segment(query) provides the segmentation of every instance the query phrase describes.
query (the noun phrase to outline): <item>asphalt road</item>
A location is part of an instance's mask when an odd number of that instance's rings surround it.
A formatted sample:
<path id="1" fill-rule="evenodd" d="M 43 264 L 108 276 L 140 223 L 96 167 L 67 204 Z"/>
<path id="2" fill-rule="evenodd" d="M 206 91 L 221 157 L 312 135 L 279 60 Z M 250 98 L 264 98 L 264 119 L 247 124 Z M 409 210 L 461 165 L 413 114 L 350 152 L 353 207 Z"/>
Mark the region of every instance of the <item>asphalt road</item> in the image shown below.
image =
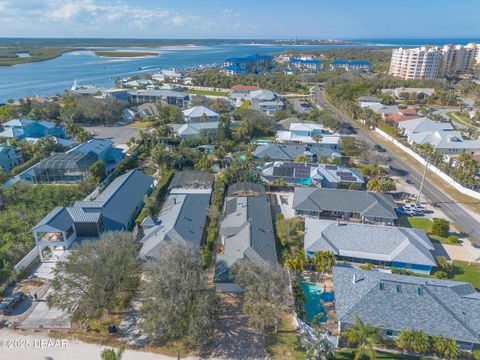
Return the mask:
<path id="1" fill-rule="evenodd" d="M 462 206 L 457 203 L 428 180 L 428 173 L 422 192 L 423 197 L 432 203 L 437 203 L 452 221 L 459 226 L 463 232 L 469 236 L 476 243 L 480 245 L 480 222 L 463 209 Z M 419 190 L 422 176 L 419 172 L 394 154 L 388 151 L 381 153 L 387 159 L 388 164 L 399 174 L 413 182 L 417 190 Z M 341 120 L 350 124 L 354 127 L 356 136 L 364 141 L 372 147 L 378 143 L 363 129 L 358 127 L 340 114 L 337 110 L 328 104 L 324 99 L 321 89 L 317 88 L 314 97 L 318 105 L 324 108 L 331 110 Z"/>

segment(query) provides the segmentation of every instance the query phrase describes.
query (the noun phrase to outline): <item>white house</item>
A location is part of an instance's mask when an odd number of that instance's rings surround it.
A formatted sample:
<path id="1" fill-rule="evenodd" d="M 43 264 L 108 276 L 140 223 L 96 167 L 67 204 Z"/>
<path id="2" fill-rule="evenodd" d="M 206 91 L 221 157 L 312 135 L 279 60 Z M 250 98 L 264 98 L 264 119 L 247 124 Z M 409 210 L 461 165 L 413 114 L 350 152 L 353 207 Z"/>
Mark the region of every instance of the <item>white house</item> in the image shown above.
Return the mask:
<path id="1" fill-rule="evenodd" d="M 217 132 L 219 122 L 206 122 L 204 123 L 196 123 L 174 124 L 173 129 L 176 135 L 182 138 L 194 138 L 199 136 L 202 132 L 206 134 L 212 134 Z"/>
<path id="2" fill-rule="evenodd" d="M 421 118 L 403 121 L 398 125 L 399 129 L 402 131 L 402 135 L 406 136 L 409 142 L 412 141 L 411 137 L 415 134 L 424 132 L 447 131 L 451 131 L 455 130 L 451 123 L 445 122 L 434 121 L 428 118 L 424 117 Z"/>
<path id="3" fill-rule="evenodd" d="M 316 136 L 321 136 L 320 141 L 318 141 L 318 145 L 322 147 L 326 147 L 335 149 L 339 148 L 340 135 L 335 133 L 330 133 L 324 130 L 324 125 L 312 123 L 291 123 L 288 131 L 277 131 L 276 136 L 276 140 L 279 142 L 290 142 L 308 144 L 317 144 L 317 140 Z"/>
<path id="4" fill-rule="evenodd" d="M 185 120 L 188 123 L 212 122 L 218 122 L 219 118 L 219 114 L 204 106 L 197 106 L 187 109 L 182 112 Z"/>

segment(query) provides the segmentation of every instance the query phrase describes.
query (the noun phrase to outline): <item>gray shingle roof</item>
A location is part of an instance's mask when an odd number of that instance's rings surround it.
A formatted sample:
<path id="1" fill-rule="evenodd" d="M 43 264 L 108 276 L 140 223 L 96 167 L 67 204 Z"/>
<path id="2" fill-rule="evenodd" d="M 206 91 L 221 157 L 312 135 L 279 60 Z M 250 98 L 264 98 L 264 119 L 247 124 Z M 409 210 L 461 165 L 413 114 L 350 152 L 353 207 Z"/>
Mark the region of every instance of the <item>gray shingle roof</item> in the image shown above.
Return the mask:
<path id="1" fill-rule="evenodd" d="M 211 189 L 215 178 L 214 174 L 208 172 L 196 170 L 177 171 L 174 176 L 169 185 L 169 190 L 176 188 L 202 189 Z"/>
<path id="2" fill-rule="evenodd" d="M 32 230 L 37 230 L 41 227 L 46 226 L 61 231 L 65 231 L 73 225 L 73 220 L 70 214 L 65 207 L 56 207 L 39 222 L 35 226 Z"/>
<path id="3" fill-rule="evenodd" d="M 335 308 L 338 321 L 353 324 L 357 315 L 363 321 L 382 328 L 396 331 L 405 330 L 420 330 L 431 336 L 436 336 L 480 344 L 480 296 L 469 283 L 384 273 L 373 271 L 364 271 L 360 269 L 336 266 L 333 272 L 333 277 L 335 296 Z M 383 283 L 382 290 L 379 283 Z"/>
<path id="4" fill-rule="evenodd" d="M 206 194 L 176 194 L 168 196 L 164 204 L 156 223 L 157 225 L 145 230 L 145 236 L 141 241 L 143 245 L 139 255 L 144 258 L 154 258 L 165 241 L 182 240 L 190 244 L 196 248 L 200 248 L 203 237 L 204 230 L 210 197 L 210 193 Z"/>
<path id="5" fill-rule="evenodd" d="M 276 248 L 270 206 L 266 196 L 260 196 L 256 197 L 245 197 L 227 198 L 227 203 L 233 208 L 226 212 L 220 226 L 220 233 L 225 240 L 224 249 L 223 253 L 217 255 L 216 269 L 215 270 L 214 281 L 219 283 L 224 282 L 231 282 L 232 280 L 229 274 L 229 269 L 237 260 L 244 259 L 254 261 L 265 261 L 273 263 L 277 263 Z"/>
<path id="6" fill-rule="evenodd" d="M 396 205 L 392 196 L 366 191 L 359 191 L 339 189 L 328 189 L 324 188 L 320 189 L 310 188 L 295 188 L 293 203 L 293 208 L 296 210 L 320 212 L 325 211 L 333 211 L 357 213 L 366 217 L 377 217 L 389 219 L 398 219 L 395 211 Z"/>
<path id="7" fill-rule="evenodd" d="M 267 145 L 261 145 L 256 148 L 253 154 L 254 157 L 258 159 L 262 159 L 266 157 L 273 160 L 283 160 L 292 161 L 301 156 L 308 154 L 316 155 L 318 157 L 330 157 L 338 153 L 333 149 L 320 147 L 316 146 L 296 145 L 269 144 Z"/>
<path id="8" fill-rule="evenodd" d="M 261 194 L 265 193 L 265 187 L 262 185 L 257 183 L 245 182 L 238 182 L 240 183 L 236 183 L 229 186 L 228 189 L 227 195 L 230 197 L 247 193 L 256 193 Z"/>
<path id="9" fill-rule="evenodd" d="M 432 266 L 436 266 L 435 259 L 431 253 L 434 249 L 433 245 L 424 231 L 407 228 L 338 222 L 334 221 L 306 218 L 305 225 L 304 249 L 309 252 L 314 252 L 322 250 L 330 250 L 336 255 L 363 259 L 405 263 Z"/>

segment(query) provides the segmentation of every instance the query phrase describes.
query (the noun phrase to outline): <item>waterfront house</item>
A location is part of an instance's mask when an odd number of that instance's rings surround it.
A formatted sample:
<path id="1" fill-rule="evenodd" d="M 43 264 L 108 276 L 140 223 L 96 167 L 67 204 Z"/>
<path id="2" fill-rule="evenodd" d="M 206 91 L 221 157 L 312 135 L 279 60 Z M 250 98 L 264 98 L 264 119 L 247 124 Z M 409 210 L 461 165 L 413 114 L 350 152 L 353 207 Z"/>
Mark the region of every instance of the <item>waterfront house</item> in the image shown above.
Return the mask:
<path id="1" fill-rule="evenodd" d="M 375 327 L 380 328 L 382 336 L 395 340 L 401 330 L 421 331 L 430 336 L 438 336 L 443 338 L 455 340 L 460 349 L 469 351 L 480 348 L 480 295 L 470 283 L 448 280 L 393 274 L 375 271 L 366 271 L 351 267 L 335 266 L 333 270 L 333 278 L 335 297 L 335 310 L 339 333 L 355 324 L 357 318 Z"/>
<path id="2" fill-rule="evenodd" d="M 224 252 L 217 254 L 215 267 L 214 282 L 219 290 L 225 292 L 239 292 L 243 290 L 235 283 L 230 273 L 231 266 L 238 260 L 255 261 L 265 261 L 273 264 L 277 264 L 277 257 L 273 225 L 269 202 L 263 187 L 257 184 L 241 183 L 230 186 L 226 197 L 220 225 L 220 236 Z"/>
<path id="3" fill-rule="evenodd" d="M 224 68 L 225 72 L 229 75 L 242 74 L 262 74 L 267 72 L 273 68 L 273 57 L 268 55 L 250 55 L 252 56 L 240 57 L 235 57 L 226 59 L 224 63 Z"/>
<path id="4" fill-rule="evenodd" d="M 417 229 L 352 223 L 339 221 L 305 218 L 304 248 L 308 256 L 312 256 L 317 251 L 331 251 L 339 262 L 349 262 L 359 264 L 369 263 L 377 266 L 397 268 L 428 275 L 436 264 L 433 254 L 434 246 L 425 231 Z"/>
<path id="5" fill-rule="evenodd" d="M 368 191 L 362 191 L 305 187 L 297 187 L 294 192 L 293 207 L 296 215 L 315 218 L 339 219 L 355 221 L 365 223 L 373 223 L 389 225 L 394 225 L 398 217 L 395 210 L 397 206 L 392 196 Z"/>
<path id="6" fill-rule="evenodd" d="M 70 207 L 57 207 L 41 220 L 32 230 L 42 261 L 42 250 L 46 247 L 50 247 L 52 251 L 56 247 L 67 249 L 74 243 L 77 238 L 88 238 L 95 239 L 104 231 L 128 231 L 133 227 L 136 217 L 142 208 L 145 196 L 149 195 L 153 188 L 153 178 L 137 170 L 131 170 L 115 179 L 96 198 L 77 201 Z"/>
<path id="7" fill-rule="evenodd" d="M 15 167 L 23 163 L 23 158 L 21 150 L 15 147 L 6 145 L 8 146 L 0 146 L 0 168 L 4 173 L 8 172 Z"/>
<path id="8" fill-rule="evenodd" d="M 211 122 L 219 122 L 219 114 L 204 106 L 196 106 L 182 111 L 186 123 L 190 123 Z"/>
<path id="9" fill-rule="evenodd" d="M 330 71 L 334 71 L 338 69 L 343 69 L 347 71 L 358 72 L 369 72 L 371 69 L 372 65 L 370 62 L 366 61 L 351 61 L 339 60 L 335 60 L 330 63 Z"/>
<path id="10" fill-rule="evenodd" d="M 129 98 L 130 102 L 134 104 L 151 103 L 161 103 L 169 105 L 173 105 L 178 107 L 182 109 L 187 107 L 190 100 L 189 94 L 183 92 L 163 89 L 147 89 L 149 90 L 137 91 L 129 91 Z"/>
<path id="11" fill-rule="evenodd" d="M 328 147 L 323 147 L 316 144 L 306 145 L 277 144 L 271 143 L 272 144 L 258 145 L 253 154 L 254 158 L 258 160 L 265 161 L 279 160 L 286 161 L 293 161 L 299 157 L 307 156 L 309 162 L 315 163 L 323 157 L 328 159 L 341 158 L 339 151 Z"/>
<path id="12" fill-rule="evenodd" d="M 47 137 L 49 136 L 57 138 L 66 138 L 66 136 L 63 125 L 57 125 L 52 122 L 44 120 L 35 120 L 23 118 L 10 120 L 2 124 L 4 130 L 0 133 L 0 137 L 17 141 L 21 140 L 36 139 Z"/>
<path id="13" fill-rule="evenodd" d="M 292 185 L 306 185 L 324 188 L 352 188 L 361 189 L 364 184 L 364 178 L 360 173 L 352 169 L 342 166 L 331 164 L 320 164 L 304 163 L 277 161 L 265 164 L 261 173 L 261 177 L 265 182 L 272 183 L 280 180 Z"/>

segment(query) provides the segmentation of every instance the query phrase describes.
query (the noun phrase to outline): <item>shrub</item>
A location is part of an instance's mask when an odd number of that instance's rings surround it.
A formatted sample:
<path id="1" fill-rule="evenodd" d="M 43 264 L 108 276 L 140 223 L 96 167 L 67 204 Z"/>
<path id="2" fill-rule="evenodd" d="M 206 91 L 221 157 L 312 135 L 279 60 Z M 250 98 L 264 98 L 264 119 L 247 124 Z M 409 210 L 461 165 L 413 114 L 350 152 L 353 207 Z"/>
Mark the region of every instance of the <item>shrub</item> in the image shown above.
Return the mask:
<path id="1" fill-rule="evenodd" d="M 452 236 L 448 236 L 447 241 L 450 244 L 458 244 L 459 242 L 459 240 L 457 236 L 451 235 Z"/>
<path id="2" fill-rule="evenodd" d="M 438 279 L 446 279 L 448 276 L 446 272 L 442 271 L 438 271 L 434 273 L 434 277 Z"/>
<path id="3" fill-rule="evenodd" d="M 431 233 L 438 236 L 443 237 L 447 237 L 449 233 L 449 221 L 445 219 L 439 218 L 435 218 L 434 217 L 433 222 L 431 229 Z"/>

